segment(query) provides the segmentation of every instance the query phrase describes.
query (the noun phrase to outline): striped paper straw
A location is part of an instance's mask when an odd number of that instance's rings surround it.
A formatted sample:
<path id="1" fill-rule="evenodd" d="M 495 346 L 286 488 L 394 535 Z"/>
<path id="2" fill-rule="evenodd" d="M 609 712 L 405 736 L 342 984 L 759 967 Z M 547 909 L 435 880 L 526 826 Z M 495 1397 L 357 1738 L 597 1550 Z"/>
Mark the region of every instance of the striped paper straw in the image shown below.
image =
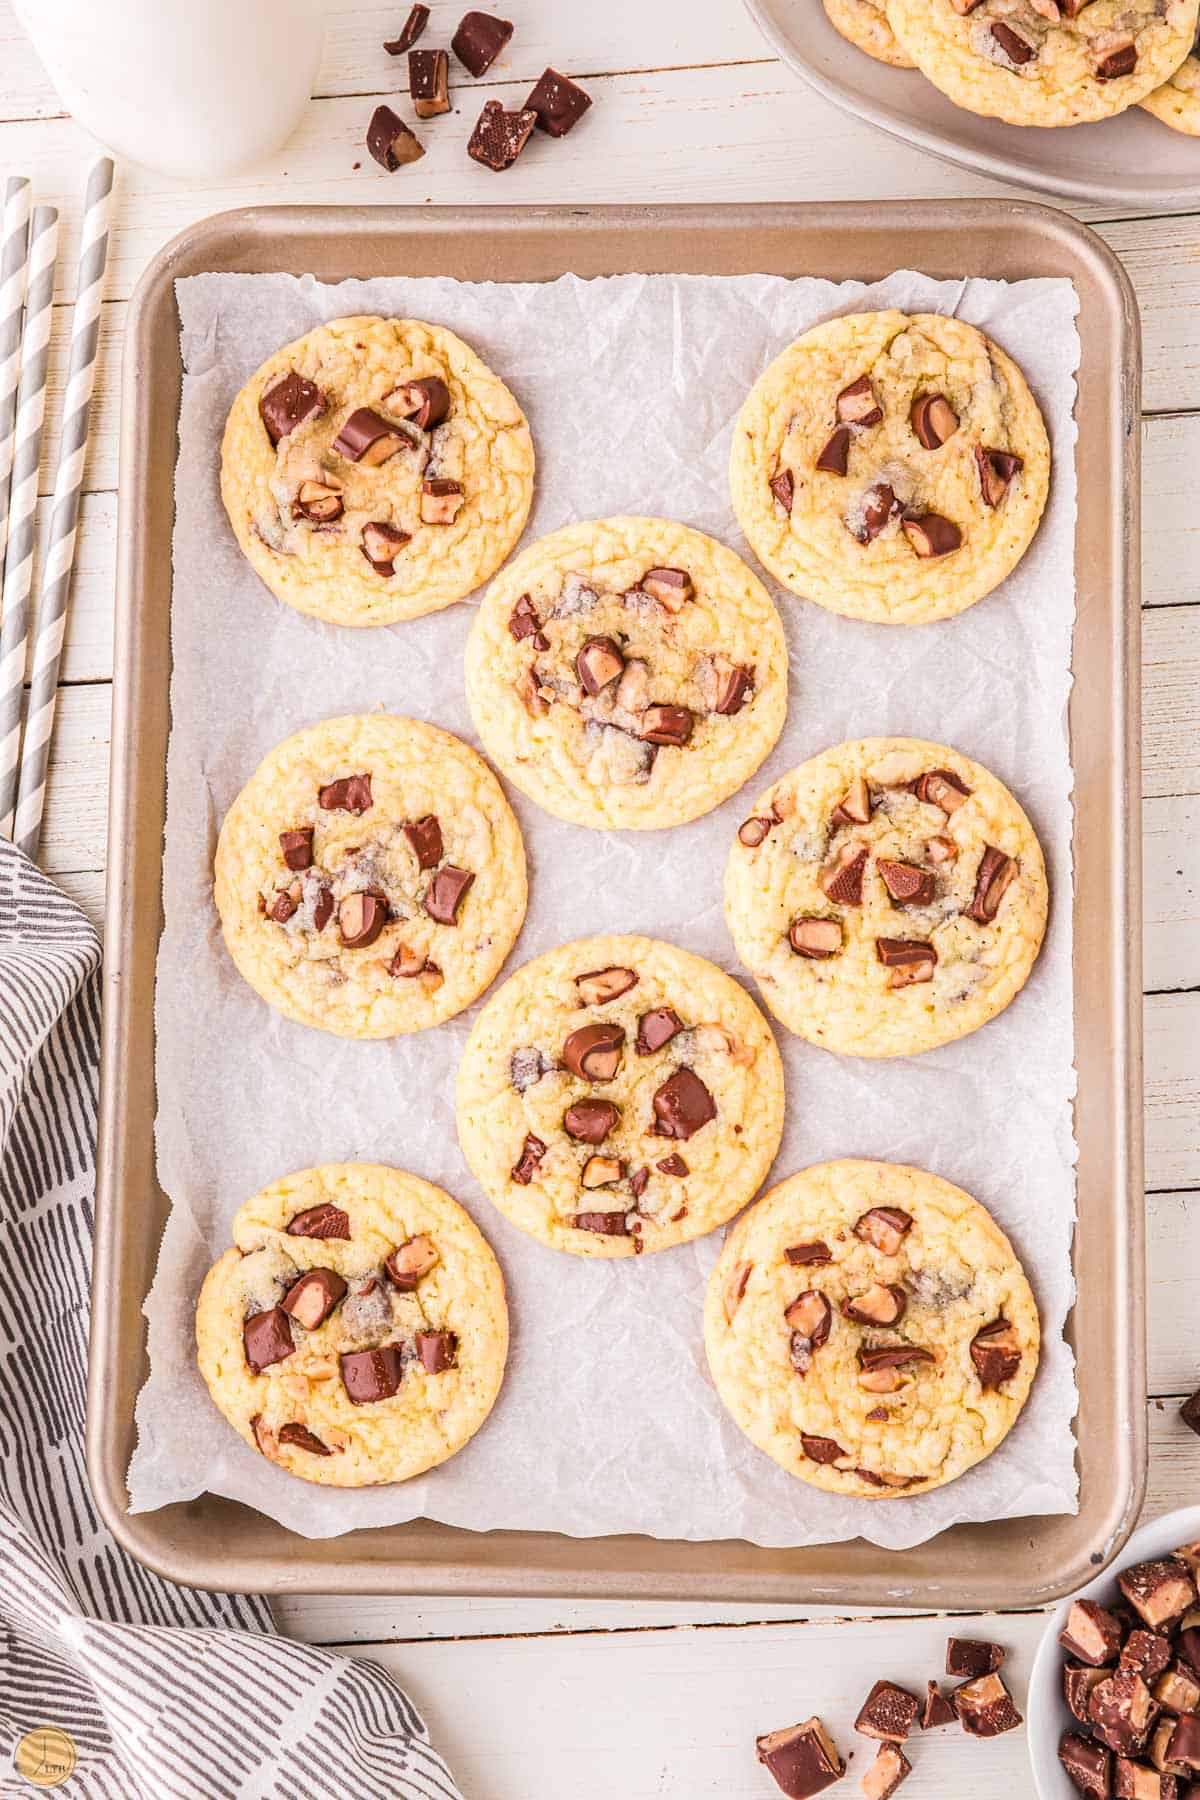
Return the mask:
<path id="1" fill-rule="evenodd" d="M 36 857 L 41 831 L 49 750 L 56 706 L 58 675 L 66 624 L 97 357 L 100 314 L 109 245 L 109 224 L 114 168 L 111 158 L 102 157 L 93 165 L 87 182 L 61 439 L 55 480 L 50 534 L 43 564 L 37 633 L 34 648 L 30 696 L 21 763 L 13 839 L 29 857 Z"/>
<path id="2" fill-rule="evenodd" d="M 35 543 L 36 505 L 52 307 L 58 214 L 54 208 L 36 207 L 32 213 L 27 294 L 14 441 L 8 539 L 4 567 L 4 608 L 0 626 L 0 837 L 12 835 L 18 768 L 22 700 Z"/>
<path id="3" fill-rule="evenodd" d="M 28 245 L 31 204 L 31 185 L 26 177 L 10 177 L 6 184 L 2 225 L 0 229 L 0 571 L 2 567 L 8 533 L 9 494 L 12 468 L 14 431 L 21 355 L 21 332 L 27 273 Z"/>

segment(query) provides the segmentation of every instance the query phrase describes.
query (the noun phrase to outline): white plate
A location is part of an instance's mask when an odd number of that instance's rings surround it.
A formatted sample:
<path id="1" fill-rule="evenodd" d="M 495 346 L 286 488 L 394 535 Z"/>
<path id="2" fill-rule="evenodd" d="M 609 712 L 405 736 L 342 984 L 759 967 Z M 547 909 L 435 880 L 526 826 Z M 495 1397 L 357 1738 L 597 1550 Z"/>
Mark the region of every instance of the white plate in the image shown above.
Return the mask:
<path id="1" fill-rule="evenodd" d="M 1117 1597 L 1116 1576 L 1122 1570 L 1139 1562 L 1162 1557 L 1180 1545 L 1200 1540 L 1200 1506 L 1192 1506 L 1163 1516 L 1134 1533 L 1113 1565 L 1075 1595 L 1062 1601 L 1050 1616 L 1038 1649 L 1027 1690 L 1027 1739 L 1039 1800 L 1078 1800 L 1078 1794 L 1058 1760 L 1058 1747 L 1064 1733 L 1075 1725 L 1063 1699 L 1062 1672 L 1064 1653 L 1057 1641 L 1073 1599 L 1088 1598 L 1107 1604 Z"/>
<path id="2" fill-rule="evenodd" d="M 874 60 L 842 38 L 829 23 L 820 0 L 745 0 L 749 13 L 773 47 L 813 87 L 845 111 L 942 158 L 1016 184 L 1076 200 L 1186 211 L 1200 206 L 1200 139 L 1173 131 L 1136 105 L 1112 120 L 1060 129 L 1014 126 L 957 108 L 917 71 L 898 70 Z"/>

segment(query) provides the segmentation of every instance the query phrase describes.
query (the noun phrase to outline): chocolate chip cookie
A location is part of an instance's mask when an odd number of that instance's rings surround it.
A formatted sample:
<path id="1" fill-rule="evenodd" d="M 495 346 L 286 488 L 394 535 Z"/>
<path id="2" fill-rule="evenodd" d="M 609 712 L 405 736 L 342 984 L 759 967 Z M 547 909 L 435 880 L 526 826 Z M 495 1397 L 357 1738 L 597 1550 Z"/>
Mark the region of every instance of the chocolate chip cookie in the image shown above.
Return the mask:
<path id="1" fill-rule="evenodd" d="M 790 1030 L 824 1048 L 860 1056 L 909 1056 L 954 1040 L 987 1023 L 1020 992 L 1036 960 L 1046 924 L 1048 898 L 1043 856 L 1031 824 L 1008 790 L 981 766 L 945 746 L 908 739 L 871 739 L 838 745 L 787 773 L 750 808 L 731 851 L 725 879 L 725 914 L 740 956 L 759 982 L 766 1004 Z"/>
<path id="2" fill-rule="evenodd" d="M 499 1392 L 507 1353 L 508 1327 L 503 1278 L 490 1246 L 462 1208 L 444 1191 L 400 1169 L 351 1162 L 306 1169 L 275 1182 L 240 1208 L 233 1224 L 234 1244 L 207 1273 L 195 1320 L 199 1367 L 215 1403 L 243 1439 L 272 1463 L 309 1481 L 345 1488 L 408 1480 L 454 1455 L 483 1424 Z"/>
<path id="3" fill-rule="evenodd" d="M 912 68 L 912 61 L 900 47 L 887 20 L 884 0 L 824 0 L 824 9 L 834 28 L 848 41 L 875 59 L 896 67 Z"/>
<path id="4" fill-rule="evenodd" d="M 532 497 L 534 454 L 528 426 L 514 396 L 467 344 L 443 327 L 410 320 L 352 316 L 320 327 L 275 353 L 257 370 L 234 400 L 222 447 L 221 494 L 239 544 L 258 574 L 281 600 L 318 618 L 349 626 L 383 625 L 437 611 L 470 593 L 497 570 L 523 530 Z"/>
<path id="5" fill-rule="evenodd" d="M 1022 373 L 1006 354 L 973 326 L 942 314 L 854 313 L 814 327 L 778 356 L 754 385 L 735 426 L 730 473 L 734 507 L 751 546 L 764 565 L 791 591 L 848 617 L 910 625 L 953 616 L 980 600 L 1012 571 L 1034 536 L 1047 499 L 1050 451 L 1042 416 Z"/>
<path id="6" fill-rule="evenodd" d="M 481 759 L 456 737 L 417 720 L 375 714 L 326 721 L 296 733 L 268 755 L 229 809 L 218 840 L 214 892 L 228 949 L 240 973 L 261 996 L 288 1017 L 344 1037 L 383 1038 L 436 1025 L 467 1007 L 494 979 L 520 931 L 526 904 L 525 858 L 519 828 L 495 777 Z"/>
<path id="7" fill-rule="evenodd" d="M 923 73 L 954 102 L 976 113 L 1020 125 L 1063 126 L 1110 117 L 1146 97 L 1169 79 L 1190 51 L 1197 26 L 1197 0 L 886 0 L 888 18 L 898 42 Z"/>
<path id="8" fill-rule="evenodd" d="M 1140 103 L 1143 108 L 1171 128 L 1186 135 L 1200 135 L 1200 55 L 1194 48 L 1168 81 L 1145 97 Z"/>
<path id="9" fill-rule="evenodd" d="M 457 1085 L 458 1132 L 463 1152 L 488 1196 L 510 1220 L 549 1246 L 585 1256 L 627 1256 L 665 1248 L 705 1234 L 731 1217 L 752 1197 L 768 1171 L 779 1143 L 783 1116 L 782 1065 L 770 1029 L 746 993 L 717 967 L 672 945 L 640 936 L 604 936 L 572 942 L 531 962 L 507 980 L 478 1016 L 463 1054 Z"/>
<path id="10" fill-rule="evenodd" d="M 704 1318 L 705 1346 L 718 1393 L 742 1432 L 791 1474 L 832 1493 L 870 1499 L 892 1499 L 944 1486 L 991 1453 L 1015 1423 L 1030 1390 L 1039 1356 L 1039 1318 L 1032 1291 L 1009 1241 L 983 1206 L 962 1190 L 923 1170 L 874 1161 L 848 1160 L 815 1165 L 772 1188 L 731 1229 L 708 1285 Z"/>
<path id="11" fill-rule="evenodd" d="M 649 518 L 614 518 L 567 527 L 532 545 L 497 577 L 482 603 L 468 643 L 466 673 L 469 704 L 485 747 L 502 771 L 536 802 L 563 820 L 594 827 L 663 828 L 691 820 L 720 804 L 758 769 L 782 730 L 787 701 L 787 653 L 779 615 L 766 589 L 731 550 L 682 524 Z"/>

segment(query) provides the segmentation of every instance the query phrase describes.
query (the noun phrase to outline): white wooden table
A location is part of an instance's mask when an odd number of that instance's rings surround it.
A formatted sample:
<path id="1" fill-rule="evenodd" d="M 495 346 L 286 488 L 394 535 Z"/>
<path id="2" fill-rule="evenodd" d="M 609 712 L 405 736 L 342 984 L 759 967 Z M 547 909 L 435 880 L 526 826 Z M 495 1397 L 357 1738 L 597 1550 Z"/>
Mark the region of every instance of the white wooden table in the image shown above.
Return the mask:
<path id="1" fill-rule="evenodd" d="M 103 913 L 120 355 L 128 297 L 148 257 L 182 226 L 218 210 L 259 202 L 397 203 L 648 202 L 964 196 L 1013 192 L 910 151 L 829 109 L 769 55 L 735 0 L 506 0 L 517 28 L 507 56 L 478 87 L 517 102 L 548 61 L 584 79 L 596 105 L 576 133 L 497 177 L 467 161 L 464 140 L 484 96 L 458 89 L 454 116 L 425 128 L 426 159 L 389 179 L 366 158 L 361 139 L 377 94 L 395 93 L 404 69 L 381 51 L 409 4 L 327 0 L 328 40 L 314 100 L 291 144 L 268 163 L 219 185 L 182 185 L 129 168 L 120 170 L 110 285 L 43 850 L 44 864 L 98 921 Z M 752 1757 L 754 1734 L 820 1711 L 849 1748 L 853 1713 L 875 1675 L 917 1682 L 940 1671 L 946 1624 L 930 1617 L 836 1618 L 813 1609 L 651 1604 L 309 1599 L 279 1605 L 280 1627 L 311 1641 L 363 1647 L 403 1677 L 472 1800 L 642 1800 L 651 1796 L 766 1796 L 773 1788 Z M 1151 1447 L 1148 1516 L 1198 1497 L 1200 1442 L 1177 1421 L 1178 1399 L 1200 1381 L 1200 1071 L 1200 585 L 1200 217 L 1129 217 L 1081 208 L 1125 262 L 1138 291 L 1145 337 L 1144 668 L 1146 1167 L 1151 1307 L 1148 1405 Z M 63 111 L 7 6 L 0 0 L 0 172 L 32 171 L 38 200 L 58 204 L 66 224 L 60 300 L 70 300 L 83 174 L 94 147 Z M 905 1798 L 1028 1794 L 1023 1733 L 982 1746 L 948 1732 L 916 1746 Z M 1019 1698 L 1041 1622 L 1037 1613 L 974 1622 L 1006 1643 Z M 50 407 L 58 419 L 69 314 L 58 311 Z M 430 41 L 445 43 L 463 8 L 459 0 L 434 0 Z M 47 496 L 57 443 L 51 436 L 42 483 Z"/>

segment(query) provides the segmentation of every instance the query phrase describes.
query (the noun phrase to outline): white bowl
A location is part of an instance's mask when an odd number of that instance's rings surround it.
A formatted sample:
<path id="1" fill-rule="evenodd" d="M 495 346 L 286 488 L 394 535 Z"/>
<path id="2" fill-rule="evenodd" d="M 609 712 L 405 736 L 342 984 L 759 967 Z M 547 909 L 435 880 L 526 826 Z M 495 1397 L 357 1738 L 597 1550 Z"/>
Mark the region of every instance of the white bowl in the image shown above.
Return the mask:
<path id="1" fill-rule="evenodd" d="M 1027 1741 L 1039 1800 L 1078 1800 L 1078 1794 L 1058 1760 L 1058 1747 L 1064 1733 L 1075 1724 L 1063 1698 L 1062 1683 L 1063 1650 L 1056 1640 L 1063 1629 L 1072 1599 L 1089 1598 L 1106 1605 L 1118 1597 L 1116 1575 L 1135 1563 L 1164 1556 L 1179 1546 L 1200 1539 L 1200 1505 L 1171 1512 L 1139 1529 L 1131 1536 L 1120 1555 L 1107 1570 L 1073 1596 L 1063 1600 L 1051 1614 L 1037 1652 L 1027 1690 Z"/>

